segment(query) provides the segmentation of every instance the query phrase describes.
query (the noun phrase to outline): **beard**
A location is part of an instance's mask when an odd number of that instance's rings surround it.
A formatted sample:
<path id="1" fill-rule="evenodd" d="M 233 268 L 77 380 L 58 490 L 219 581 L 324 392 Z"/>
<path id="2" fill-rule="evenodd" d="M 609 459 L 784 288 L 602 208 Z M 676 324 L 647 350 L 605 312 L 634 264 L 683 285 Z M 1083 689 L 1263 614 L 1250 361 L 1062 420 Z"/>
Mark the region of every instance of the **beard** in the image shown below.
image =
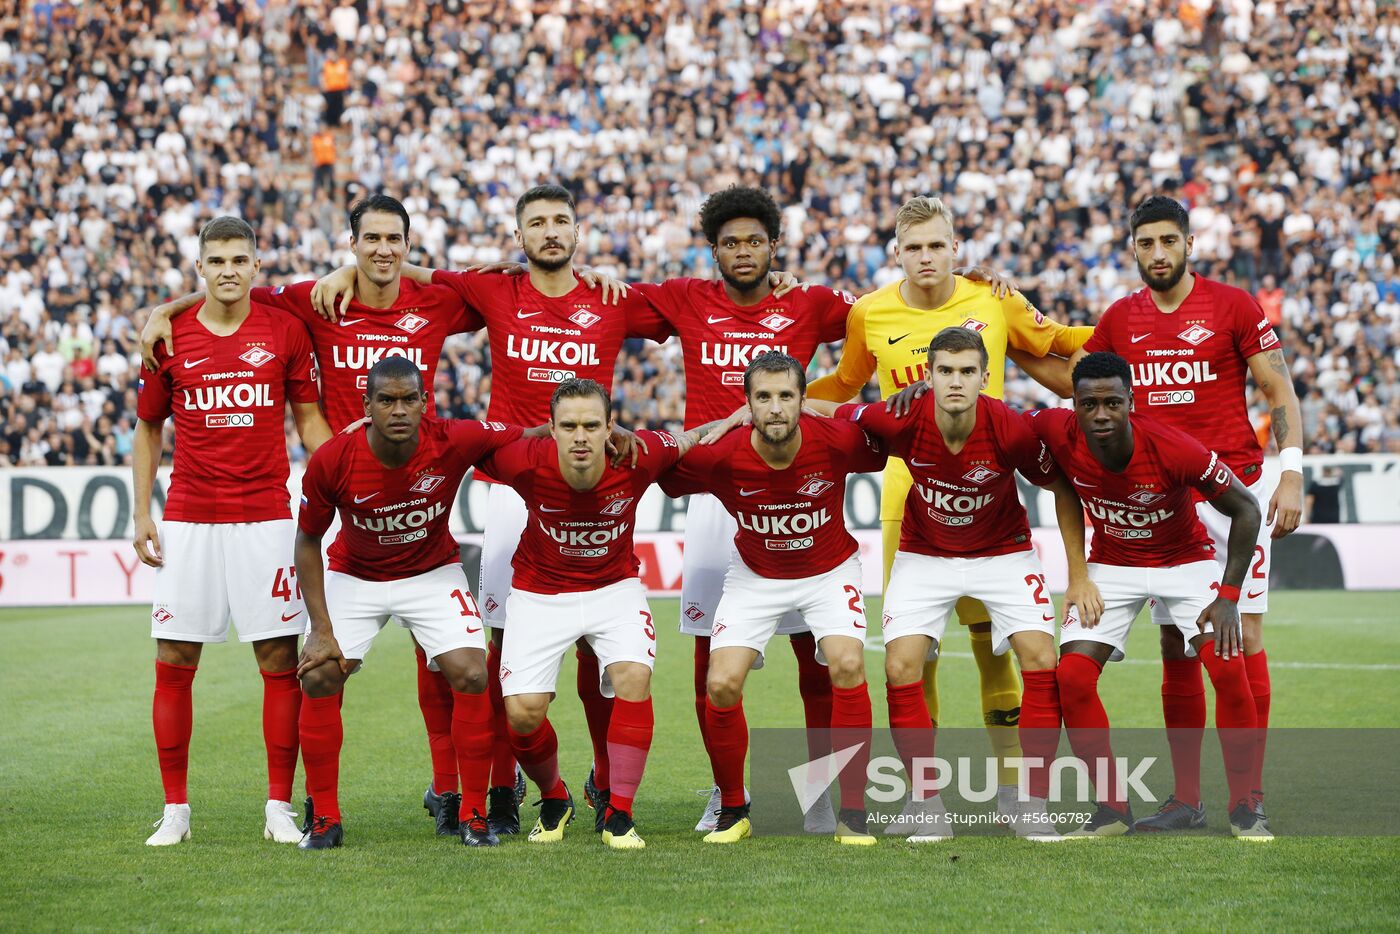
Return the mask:
<path id="1" fill-rule="evenodd" d="M 755 264 L 755 270 L 746 278 L 736 276 L 728 272 L 721 267 L 721 276 L 728 285 L 738 291 L 745 292 L 752 290 L 766 279 L 771 269 L 772 261 L 771 255 L 766 263 Z"/>
<path id="2" fill-rule="evenodd" d="M 792 439 L 799 429 L 799 421 L 795 420 L 784 428 L 782 426 L 765 424 L 760 430 L 761 437 L 766 443 L 776 446 L 784 445 Z M 779 436 L 773 435 L 775 431 L 782 432 Z"/>
<path id="3" fill-rule="evenodd" d="M 1157 275 L 1150 272 L 1148 267 L 1140 261 L 1137 263 L 1142 280 L 1152 290 L 1158 292 L 1168 291 L 1180 282 L 1186 272 L 1186 263 L 1184 259 L 1180 264 L 1172 267 L 1169 272 L 1164 275 Z"/>
<path id="4" fill-rule="evenodd" d="M 564 268 L 569 265 L 576 250 L 577 243 L 566 247 L 564 252 L 559 258 L 546 258 L 533 252 L 527 247 L 524 251 L 529 263 L 547 272 L 554 272 Z"/>

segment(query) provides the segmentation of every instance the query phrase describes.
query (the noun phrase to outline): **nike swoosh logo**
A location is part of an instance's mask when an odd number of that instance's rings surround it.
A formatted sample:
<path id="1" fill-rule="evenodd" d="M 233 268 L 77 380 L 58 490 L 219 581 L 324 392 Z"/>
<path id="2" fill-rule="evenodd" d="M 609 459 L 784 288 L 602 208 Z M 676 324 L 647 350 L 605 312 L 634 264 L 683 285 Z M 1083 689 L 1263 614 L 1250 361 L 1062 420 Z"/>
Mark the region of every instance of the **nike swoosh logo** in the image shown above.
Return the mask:
<path id="1" fill-rule="evenodd" d="M 465 631 L 469 634 L 472 634 L 483 631 L 481 627 L 474 628 L 466 627 Z"/>
<path id="2" fill-rule="evenodd" d="M 379 494 L 376 492 L 363 497 L 359 496 L 354 496 L 354 503 L 359 504 L 368 501 Z"/>
<path id="3" fill-rule="evenodd" d="M 1135 344 L 1151 336 L 1150 331 L 1148 334 L 1138 335 L 1133 335 L 1130 342 Z"/>
<path id="4" fill-rule="evenodd" d="M 1264 594 L 1263 590 L 1256 592 L 1248 592 L 1246 595 L 1248 599 L 1256 599 Z"/>
<path id="5" fill-rule="evenodd" d="M 567 510 L 564 509 L 555 509 L 547 507 L 541 506 L 540 505 L 539 509 L 543 512 L 557 513 L 562 512 Z"/>
<path id="6" fill-rule="evenodd" d="M 767 488 L 760 488 L 752 490 L 747 490 L 739 489 L 739 495 L 747 497 L 764 491 Z"/>
<path id="7" fill-rule="evenodd" d="M 293 620 L 303 612 L 299 610 L 289 616 L 284 613 L 281 617 L 283 622 L 287 622 Z"/>
<path id="8" fill-rule="evenodd" d="M 345 327 L 363 322 L 366 319 L 343 319 L 338 322 L 340 327 Z"/>
<path id="9" fill-rule="evenodd" d="M 526 313 L 522 310 L 517 310 L 517 319 L 524 319 L 544 313 L 539 311 L 530 313 Z"/>
<path id="10" fill-rule="evenodd" d="M 1042 618 L 1044 622 L 1052 623 L 1056 620 L 1054 616 L 1044 616 L 1044 614 Z"/>
<path id="11" fill-rule="evenodd" d="M 1074 484 L 1079 486 L 1086 487 L 1096 487 L 1096 484 L 1087 483 L 1082 481 L 1079 478 L 1075 477 L 1073 479 Z"/>
<path id="12" fill-rule="evenodd" d="M 855 628 L 863 629 L 867 629 L 867 625 L 864 623 L 856 622 L 854 624 Z"/>
<path id="13" fill-rule="evenodd" d="M 711 316 L 707 316 L 707 324 L 713 324 L 725 321 L 732 320 L 732 316 L 715 317 Z"/>
<path id="14" fill-rule="evenodd" d="M 198 365 L 206 361 L 211 358 L 207 357 L 191 361 L 188 360 L 184 362 L 183 367 L 187 369 Z"/>
<path id="15" fill-rule="evenodd" d="M 906 334 L 895 337 L 888 338 L 888 344 L 892 346 L 897 343 L 908 337 L 913 332 L 907 332 Z"/>
<path id="16" fill-rule="evenodd" d="M 920 468 L 928 468 L 936 466 L 936 462 L 923 462 L 916 460 L 911 460 L 909 463 L 910 466 Z"/>

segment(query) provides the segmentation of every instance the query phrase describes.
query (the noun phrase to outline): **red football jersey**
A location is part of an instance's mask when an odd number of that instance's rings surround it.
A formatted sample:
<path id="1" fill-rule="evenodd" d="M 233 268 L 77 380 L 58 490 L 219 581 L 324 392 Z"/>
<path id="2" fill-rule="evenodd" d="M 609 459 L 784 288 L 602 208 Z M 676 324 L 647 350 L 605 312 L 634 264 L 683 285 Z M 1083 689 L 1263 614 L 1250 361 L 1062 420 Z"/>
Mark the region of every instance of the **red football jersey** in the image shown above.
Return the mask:
<path id="1" fill-rule="evenodd" d="M 303 478 L 299 525 L 308 535 L 320 537 L 328 529 L 338 508 L 342 527 L 328 550 L 329 569 L 373 581 L 397 580 L 416 576 L 459 560 L 459 547 L 449 528 L 451 509 L 465 473 L 486 456 L 521 437 L 521 427 L 473 420 L 443 420 L 424 418 L 419 427 L 419 446 L 407 464 L 393 469 L 385 467 L 370 448 L 367 429 L 335 436 L 313 454 Z"/>
<path id="2" fill-rule="evenodd" d="M 1014 411 L 1003 402 L 983 394 L 978 396 L 975 427 L 958 454 L 950 453 L 935 419 L 936 406 L 931 392 L 917 399 L 902 420 L 886 410 L 883 403 L 841 405 L 836 417 L 847 418 L 888 443 L 891 454 L 904 458 L 914 481 L 906 500 L 899 550 L 938 557 L 985 557 L 1029 550 L 1033 547 L 1026 511 L 1018 496 L 1014 470 L 1041 487 L 1060 475 L 1046 447 Z"/>
<path id="3" fill-rule="evenodd" d="M 512 559 L 514 587 L 531 593 L 552 594 L 594 590 L 638 575 L 640 565 L 633 548 L 636 509 L 641 496 L 658 475 L 677 461 L 678 441 L 669 433 L 643 430 L 636 433 L 649 445 L 635 466 L 607 467 L 599 483 L 589 491 L 574 490 L 564 479 L 559 465 L 557 445 L 552 438 L 526 439 L 496 452 L 483 466 L 522 496 L 528 511 L 527 525 Z"/>
<path id="4" fill-rule="evenodd" d="M 308 334 L 300 322 L 254 302 L 247 318 L 232 336 L 216 336 L 197 318 L 202 302 L 171 321 L 176 356 L 168 356 L 163 345 L 156 350 L 161 359 L 157 373 L 142 376 L 138 400 L 138 417 L 158 424 L 174 413 L 176 437 L 174 468 L 163 514 L 167 520 L 202 523 L 245 523 L 290 518 L 287 485 L 289 472 L 284 423 L 287 402 L 317 402 L 316 364 Z"/>
<path id="5" fill-rule="evenodd" d="M 509 275 L 435 271 L 434 284 L 448 288 L 481 314 L 487 327 L 491 351 L 492 388 L 487 418 L 531 427 L 549 420 L 549 401 L 558 383 L 573 377 L 595 380 L 610 392 L 616 364 L 624 339 L 637 335 L 632 326 L 637 315 L 649 310 L 640 296 L 629 296 L 619 305 L 604 305 L 600 292 L 579 283 L 570 293 L 559 297 L 544 296 L 531 283 L 528 275 Z M 476 475 L 485 481 L 496 479 L 483 470 Z"/>
<path id="6" fill-rule="evenodd" d="M 1249 292 L 1196 275 L 1190 295 L 1174 313 L 1162 313 L 1145 287 L 1117 301 L 1104 312 L 1084 348 L 1088 352 L 1109 351 L 1125 358 L 1131 365 L 1136 409 L 1196 438 L 1203 445 L 1218 452 L 1227 465 L 1249 482 L 1257 478 L 1263 456 L 1248 413 L 1246 394 L 1247 358 L 1280 345 L 1279 340 L 1260 306 Z"/>
<path id="7" fill-rule="evenodd" d="M 1209 501 L 1229 489 L 1233 475 L 1222 459 L 1189 436 L 1148 416 L 1131 414 L 1135 450 L 1126 469 L 1119 474 L 1106 469 L 1090 452 L 1073 411 L 1064 409 L 1030 411 L 1025 417 L 1037 436 L 1046 444 L 1060 469 L 1070 477 L 1091 518 L 1094 529 L 1088 560 L 1092 563 L 1138 567 L 1167 567 L 1207 559 L 1215 555 L 1211 538 L 1195 513 L 1195 494 Z"/>
<path id="8" fill-rule="evenodd" d="M 442 346 L 448 335 L 482 328 L 481 319 L 450 290 L 438 286 L 425 287 L 403 278 L 397 302 L 390 309 L 375 309 L 354 301 L 338 322 L 327 321 L 314 311 L 310 298 L 314 280 L 273 288 L 253 288 L 253 299 L 294 314 L 307 324 L 320 366 L 326 418 L 334 432 L 365 416 L 363 401 L 369 370 L 384 356 L 403 356 L 413 361 L 423 373 L 424 383 L 429 392 L 427 414 L 434 415 L 433 386 Z"/>
<path id="9" fill-rule="evenodd" d="M 649 301 L 658 319 L 646 326 L 639 319 L 639 333 L 658 340 L 673 332 L 680 336 L 685 371 L 686 395 L 685 427 L 689 429 L 727 416 L 744 403 L 743 373 L 753 357 L 774 349 L 789 354 L 806 367 L 821 343 L 845 339 L 846 319 L 855 298 L 848 293 L 817 286 L 792 291 L 777 299 L 771 295 L 753 306 L 738 306 L 728 297 L 722 280 L 679 278 L 656 284 L 636 284 L 631 287 Z"/>
<path id="10" fill-rule="evenodd" d="M 766 578 L 793 579 L 818 575 L 833 569 L 857 551 L 858 544 L 845 525 L 844 506 L 847 474 L 882 470 L 886 460 L 886 447 L 852 422 L 804 415 L 799 422 L 803 440 L 793 463 L 781 471 L 769 467 L 752 447 L 751 430 L 736 429 L 712 446 L 696 446 L 661 481 L 662 488 L 670 497 L 703 492 L 713 493 L 738 522 L 735 544 L 744 563 L 757 574 Z"/>

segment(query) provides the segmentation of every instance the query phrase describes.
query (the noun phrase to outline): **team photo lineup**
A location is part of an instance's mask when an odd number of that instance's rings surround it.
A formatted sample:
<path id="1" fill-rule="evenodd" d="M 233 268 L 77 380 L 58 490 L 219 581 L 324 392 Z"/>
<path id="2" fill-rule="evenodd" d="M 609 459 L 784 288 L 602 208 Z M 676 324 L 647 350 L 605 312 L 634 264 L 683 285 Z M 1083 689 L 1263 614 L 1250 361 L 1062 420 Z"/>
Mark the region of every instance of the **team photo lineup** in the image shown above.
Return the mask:
<path id="1" fill-rule="evenodd" d="M 695 636 L 695 709 L 715 788 L 697 827 L 708 844 L 736 844 L 752 833 L 743 686 L 775 635 L 787 635 L 796 656 L 811 753 L 856 749 L 840 771 L 838 807 L 823 793 L 806 811 L 805 828 L 847 845 L 874 846 L 865 797 L 873 722 L 859 549 L 843 517 L 847 475 L 884 470 L 886 692 L 890 726 L 910 777 L 934 762 L 938 649 L 954 609 L 977 646 L 991 740 L 1005 770 L 996 796 L 999 815 L 1023 840 L 1044 842 L 1203 826 L 1199 745 L 1205 710 L 1163 710 L 1196 737 L 1173 744 L 1178 787 L 1155 814 L 1135 820 L 1116 779 L 1098 678 L 1150 600 L 1169 680 L 1211 679 L 1229 788 L 1229 829 L 1241 840 L 1271 841 L 1262 780 L 1270 690 L 1262 632 L 1270 541 L 1299 525 L 1303 502 L 1298 407 L 1276 334 L 1250 294 L 1189 271 L 1190 219 L 1178 201 L 1153 195 L 1134 208 L 1129 236 L 1146 287 L 1109 307 L 1094 330 L 1055 324 L 993 272 L 957 275 L 955 218 L 940 199 L 919 195 L 899 207 L 895 251 L 906 277 L 858 299 L 774 272 L 781 210 L 765 190 L 734 186 L 711 195 L 699 217 L 721 278 L 633 285 L 573 269 L 578 236 L 573 197 L 557 184 L 522 192 L 515 208 L 524 269 L 428 270 L 406 264 L 412 221 L 401 202 L 379 193 L 354 203 L 348 218 L 356 263 L 319 282 L 258 288 L 256 234 L 244 220 L 222 215 L 201 228 L 199 270 L 207 289 L 153 310 L 142 341 L 148 357 L 134 457 L 138 555 L 158 572 L 151 627 L 157 650 L 153 719 L 166 804 L 150 846 L 191 839 L 187 778 L 194 678 L 204 642 L 225 641 L 231 620 L 263 673 L 268 776 L 265 837 L 315 850 L 344 844 L 338 789 L 344 687 L 389 619 L 411 630 L 433 773 L 422 800 L 441 833 L 487 848 L 520 831 L 525 779 L 542 795 L 528 842 L 559 842 L 577 813 L 547 712 L 570 646 L 594 757 L 583 791 L 606 847 L 644 849 L 632 809 L 654 736 L 651 680 L 657 634 L 632 545 L 638 499 L 653 482 L 671 497 L 688 496 L 681 630 Z M 623 339 L 681 340 L 687 382 L 685 432 L 630 431 L 612 416 L 612 368 Z M 429 391 L 444 335 L 484 327 L 495 353 L 493 405 L 483 422 L 435 418 Z M 1070 569 L 1063 619 L 1057 619 L 1013 476 L 1051 490 Z M 1074 750 L 1099 776 L 1094 815 L 1077 828 L 1057 828 L 1045 803 L 1062 723 Z M 1215 379 L 1192 406 L 1139 404 L 1132 375 L 1184 346 Z M 470 470 L 490 484 L 479 586 L 467 582 L 447 513 Z M 1276 490 L 1266 490 L 1243 391 L 1246 370 L 1278 406 L 1272 425 L 1286 468 Z M 1074 407 L 1016 412 L 997 399 L 1008 351 L 1071 399 Z M 882 831 L 916 843 L 949 840 L 954 826 L 940 796 L 917 782 L 901 814 Z M 295 526 L 283 501 L 289 471 L 280 415 L 288 404 L 308 460 Z M 165 419 L 175 417 L 175 463 L 160 528 L 149 512 Z M 819 342 L 841 337 L 848 335 L 836 372 L 807 386 L 806 368 Z M 848 403 L 873 370 L 907 385 L 885 403 Z M 291 801 L 298 748 L 305 768 L 306 818 L 299 826 Z M 1020 786 L 1010 762 L 1024 748 L 1035 763 Z"/>
<path id="2" fill-rule="evenodd" d="M 502 930 L 1237 929 L 1389 929 L 1400 915 L 1400 815 L 1389 805 L 1400 737 L 1400 4 L 1370 0 L 38 0 L 0 6 L 0 662 L 2 820 L 0 929 L 433 929 L 484 923 Z"/>

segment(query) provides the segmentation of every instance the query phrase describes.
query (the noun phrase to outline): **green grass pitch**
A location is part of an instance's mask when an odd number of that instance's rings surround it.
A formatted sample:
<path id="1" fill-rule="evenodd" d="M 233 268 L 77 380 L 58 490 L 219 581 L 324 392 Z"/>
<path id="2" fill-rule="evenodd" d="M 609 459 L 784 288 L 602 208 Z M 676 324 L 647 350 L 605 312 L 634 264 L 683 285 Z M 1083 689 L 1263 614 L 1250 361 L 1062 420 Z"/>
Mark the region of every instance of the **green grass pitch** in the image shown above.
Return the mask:
<path id="1" fill-rule="evenodd" d="M 1400 916 L 1400 839 L 1289 838 L 1284 827 L 1273 845 L 1248 846 L 1224 837 L 1173 839 L 1137 837 L 1046 847 L 1002 837 L 969 838 L 921 848 L 885 840 L 872 849 L 839 847 L 826 838 L 757 838 L 737 847 L 708 848 L 692 830 L 709 777 L 693 718 L 689 640 L 675 633 L 676 600 L 655 600 L 660 641 L 655 686 L 657 731 L 638 805 L 639 828 L 649 843 L 644 853 L 606 852 L 585 821 L 575 822 L 562 845 L 537 848 L 517 838 L 496 851 L 468 851 L 452 838 L 436 838 L 419 800 L 430 773 L 407 634 L 388 627 L 347 689 L 341 785 L 348 843 L 342 850 L 313 855 L 261 840 L 264 767 L 259 718 L 261 687 L 250 648 L 235 643 L 207 649 L 195 686 L 195 731 L 191 755 L 192 843 L 155 851 L 142 845 L 162 802 L 150 722 L 153 650 L 144 608 L 83 608 L 0 612 L 0 809 L 0 930 L 630 929 L 805 930 L 977 928 L 1004 929 L 1394 929 Z M 1395 594 L 1296 592 L 1277 595 L 1268 624 L 1275 727 L 1400 727 L 1400 624 Z M 1115 726 L 1160 726 L 1155 632 L 1140 619 L 1127 663 L 1109 668 L 1102 691 Z M 799 726 L 802 720 L 791 653 L 775 644 L 768 667 L 752 677 L 745 705 L 752 726 Z M 953 627 L 940 671 L 945 725 L 980 724 L 975 672 L 963 634 Z M 554 712 L 565 775 L 579 796 L 591 757 L 568 658 Z M 877 727 L 884 721 L 881 655 L 868 654 Z"/>

